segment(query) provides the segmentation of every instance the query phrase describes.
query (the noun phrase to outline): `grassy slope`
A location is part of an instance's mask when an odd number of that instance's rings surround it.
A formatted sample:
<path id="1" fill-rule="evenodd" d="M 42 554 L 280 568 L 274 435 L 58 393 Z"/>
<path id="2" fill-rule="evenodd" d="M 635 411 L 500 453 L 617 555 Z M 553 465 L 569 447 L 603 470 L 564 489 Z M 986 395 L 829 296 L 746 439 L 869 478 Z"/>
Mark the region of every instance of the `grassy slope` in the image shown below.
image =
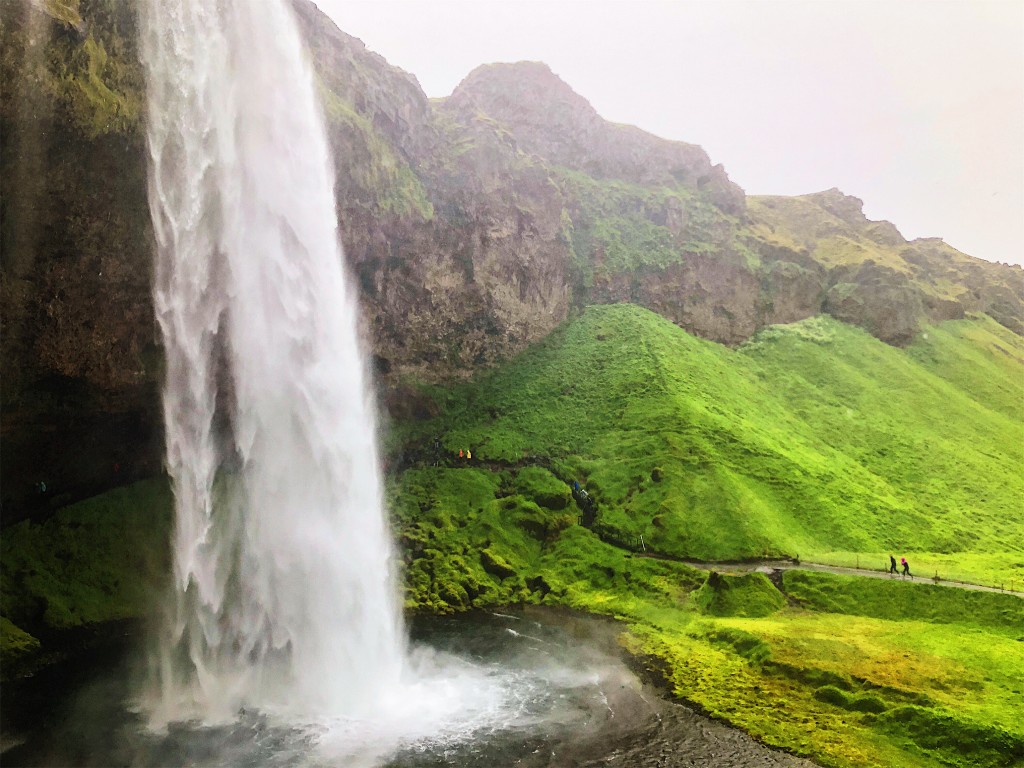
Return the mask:
<path id="1" fill-rule="evenodd" d="M 470 446 L 480 460 L 522 461 L 524 456 L 548 457 L 561 479 L 580 478 L 601 502 L 601 522 L 626 537 L 641 535 L 654 548 L 683 558 L 722 559 L 784 554 L 841 561 L 858 553 L 881 568 L 887 552 L 908 553 L 917 572 L 982 581 L 1024 581 L 1024 524 L 1020 515 L 1024 486 L 1019 471 L 1024 455 L 1019 403 L 1024 395 L 1024 341 L 986 319 L 943 324 L 905 352 L 882 344 L 867 334 L 824 317 L 766 330 L 738 351 L 693 337 L 650 312 L 631 306 L 594 307 L 513 362 L 471 386 L 439 394 L 446 415 L 417 429 L 421 436 L 438 433 L 449 450 Z"/>
<path id="2" fill-rule="evenodd" d="M 517 600 L 556 603 L 619 617 L 630 627 L 627 646 L 667 677 L 675 693 L 766 741 L 832 766 L 1012 766 L 1024 761 L 1024 732 L 1018 716 L 1024 704 L 1024 602 L 1016 597 L 809 573 L 787 573 L 782 596 L 759 574 L 710 578 L 680 564 L 633 556 L 566 520 L 565 482 L 578 476 L 601 501 L 601 524 L 679 556 L 738 557 L 787 551 L 836 560 L 859 557 L 885 565 L 887 549 L 910 550 L 915 569 L 940 566 L 945 576 L 994 581 L 1024 569 L 1021 499 L 1022 340 L 985 317 L 930 328 L 909 350 L 896 350 L 857 330 L 824 318 L 769 330 L 738 351 L 696 339 L 646 311 L 624 306 L 594 308 L 509 365 L 467 388 L 437 393 L 446 414 L 409 436 L 414 443 L 440 433 L 449 451 L 472 447 L 478 467 L 420 467 L 405 472 L 391 488 L 405 556 L 408 608 L 447 611 Z"/>
<path id="3" fill-rule="evenodd" d="M 939 587 L 850 579 L 824 574 L 793 572 L 786 574 L 785 587 L 794 606 L 764 616 L 704 617 L 682 608 L 675 612 L 675 624 L 652 625 L 634 621 L 631 648 L 667 660 L 674 691 L 713 714 L 750 730 L 766 741 L 812 757 L 824 765 L 1017 766 L 1024 757 L 1024 733 L 1019 716 L 1024 694 L 1020 681 L 1024 662 L 1020 636 L 1024 605 L 1017 597 L 981 593 L 976 600 Z M 839 606 L 827 598 L 838 594 Z"/>
<path id="4" fill-rule="evenodd" d="M 1018 716 L 1024 701 L 1021 672 L 1024 668 L 1024 601 L 1012 596 L 958 590 L 900 581 L 878 581 L 807 572 L 786 572 L 783 595 L 761 574 L 709 576 L 679 563 L 636 556 L 600 541 L 592 532 L 565 522 L 565 489 L 544 469 L 490 471 L 479 468 L 424 467 L 408 471 L 391 488 L 405 558 L 407 608 L 443 612 L 516 601 L 558 604 L 617 617 L 629 627 L 626 646 L 667 679 L 673 691 L 713 715 L 745 728 L 763 740 L 831 766 L 1012 766 L 1024 758 L 1024 732 Z"/>

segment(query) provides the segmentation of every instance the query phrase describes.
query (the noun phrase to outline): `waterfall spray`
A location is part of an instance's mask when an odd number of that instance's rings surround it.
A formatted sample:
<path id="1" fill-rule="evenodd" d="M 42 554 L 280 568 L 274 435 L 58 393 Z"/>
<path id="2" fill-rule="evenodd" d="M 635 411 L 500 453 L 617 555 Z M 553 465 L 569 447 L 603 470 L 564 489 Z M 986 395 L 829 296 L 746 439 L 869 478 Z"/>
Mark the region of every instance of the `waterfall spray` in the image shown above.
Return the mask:
<path id="1" fill-rule="evenodd" d="M 311 73 L 291 9 L 281 0 L 164 0 L 141 3 L 142 48 L 148 91 L 149 199 L 157 244 L 154 301 L 166 353 L 164 400 L 167 464 L 176 500 L 172 592 L 159 639 L 149 704 L 154 723 L 196 718 L 208 722 L 233 718 L 240 708 L 353 717 L 372 711 L 378 692 L 398 683 L 403 663 L 403 635 L 391 571 L 392 553 L 383 507 L 373 408 L 358 339 L 356 297 L 345 281 L 337 229 L 330 155 Z"/>

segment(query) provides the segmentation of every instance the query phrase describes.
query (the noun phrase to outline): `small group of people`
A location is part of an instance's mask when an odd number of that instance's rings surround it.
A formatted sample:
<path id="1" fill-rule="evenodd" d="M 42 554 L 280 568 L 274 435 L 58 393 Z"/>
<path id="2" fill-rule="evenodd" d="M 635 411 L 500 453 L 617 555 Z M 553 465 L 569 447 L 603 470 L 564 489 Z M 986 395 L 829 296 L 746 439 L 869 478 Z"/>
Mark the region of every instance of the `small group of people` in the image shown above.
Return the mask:
<path id="1" fill-rule="evenodd" d="M 589 529 L 595 522 L 598 510 L 596 502 L 580 484 L 577 480 L 572 482 L 572 496 L 583 513 L 582 524 Z"/>
<path id="2" fill-rule="evenodd" d="M 469 449 L 461 449 L 449 455 L 442 445 L 440 436 L 433 438 L 432 453 L 432 462 L 433 466 L 440 466 L 441 464 L 450 465 L 451 460 L 445 457 L 450 455 L 457 459 L 459 463 L 464 463 L 473 459 L 473 452 Z"/>
<path id="3" fill-rule="evenodd" d="M 905 557 L 900 557 L 900 563 L 902 567 L 902 576 L 909 576 L 912 580 L 913 578 L 910 572 L 909 563 Z M 897 567 L 897 562 L 894 556 L 890 555 L 890 567 L 888 573 L 894 575 L 898 574 Z"/>

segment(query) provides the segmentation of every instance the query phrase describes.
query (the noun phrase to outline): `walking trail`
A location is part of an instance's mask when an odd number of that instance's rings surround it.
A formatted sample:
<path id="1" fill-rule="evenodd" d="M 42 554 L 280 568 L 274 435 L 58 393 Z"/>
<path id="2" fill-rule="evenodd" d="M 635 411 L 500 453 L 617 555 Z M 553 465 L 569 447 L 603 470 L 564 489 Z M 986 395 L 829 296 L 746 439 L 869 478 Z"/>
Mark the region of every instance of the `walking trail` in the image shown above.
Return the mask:
<path id="1" fill-rule="evenodd" d="M 940 586 L 976 591 L 1002 593 L 1024 598 L 1024 591 L 943 579 L 937 580 L 925 577 L 908 578 L 881 570 L 840 566 L 800 561 L 769 559 L 741 561 L 722 561 L 714 562 L 689 560 L 650 551 L 638 551 L 639 547 L 627 546 L 621 541 L 595 530 L 604 542 L 631 552 L 636 556 L 676 561 L 701 570 L 716 570 L 730 572 L 743 572 L 758 571 L 768 574 L 785 570 L 806 570 L 879 579 L 902 580 L 918 584 L 934 584 Z M 393 470 L 400 470 L 418 463 L 461 467 L 469 466 L 497 471 L 540 465 L 551 469 L 551 460 L 541 456 L 529 456 L 516 461 L 456 458 L 447 452 L 430 452 L 426 449 L 407 451 L 401 456 Z"/>
<path id="2" fill-rule="evenodd" d="M 910 579 L 878 570 L 848 567 L 806 562 L 794 562 L 790 560 L 767 560 L 710 562 L 681 559 L 650 552 L 633 553 L 637 556 L 676 561 L 703 570 L 716 570 L 728 572 L 749 572 L 754 571 L 769 574 L 773 572 L 787 570 L 806 570 L 879 579 L 902 580 L 910 583 L 927 584 L 977 591 L 993 592 L 1009 594 L 1024 598 L 1024 592 L 1020 591 L 957 581 L 943 580 L 936 581 L 932 579 L 919 577 Z"/>

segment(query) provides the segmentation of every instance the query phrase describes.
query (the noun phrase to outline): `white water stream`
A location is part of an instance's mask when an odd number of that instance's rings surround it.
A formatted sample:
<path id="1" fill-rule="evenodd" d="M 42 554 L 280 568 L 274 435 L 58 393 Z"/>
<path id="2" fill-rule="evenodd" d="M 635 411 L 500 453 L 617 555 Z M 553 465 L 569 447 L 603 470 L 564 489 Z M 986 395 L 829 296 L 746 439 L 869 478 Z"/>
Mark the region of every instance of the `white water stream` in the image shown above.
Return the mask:
<path id="1" fill-rule="evenodd" d="M 384 514 L 372 402 L 358 339 L 356 295 L 346 283 L 337 229 L 331 161 L 311 73 L 290 8 L 284 0 L 154 0 L 140 3 L 143 59 L 147 76 L 150 205 L 158 247 L 154 299 L 166 353 L 165 411 L 167 464 L 176 500 L 172 587 L 140 705 L 151 735 L 124 740 L 139 752 L 114 762 L 142 764 L 378 765 L 398 754 L 400 765 L 432 764 L 459 749 L 472 766 L 479 740 L 537 750 L 546 730 L 578 727 L 606 710 L 602 686 L 622 673 L 598 674 L 585 660 L 566 664 L 550 655 L 543 640 L 511 630 L 500 637 L 527 644 L 529 663 L 496 664 L 477 649 L 462 659 L 424 646 L 407 652 L 393 575 L 393 554 Z"/>
<path id="2" fill-rule="evenodd" d="M 173 552 L 174 583 L 145 705 L 154 724 L 186 720 L 225 722 L 247 708 L 299 718 L 372 718 L 399 684 L 404 662 L 403 634 L 392 575 L 392 548 L 384 515 L 373 409 L 357 332 L 357 300 L 345 278 L 336 218 L 330 155 L 311 73 L 290 7 L 279 0 L 164 0 L 140 3 L 143 58 L 147 76 L 151 211 L 158 247 L 154 299 L 166 354 L 165 412 L 167 464 L 177 502 Z"/>

